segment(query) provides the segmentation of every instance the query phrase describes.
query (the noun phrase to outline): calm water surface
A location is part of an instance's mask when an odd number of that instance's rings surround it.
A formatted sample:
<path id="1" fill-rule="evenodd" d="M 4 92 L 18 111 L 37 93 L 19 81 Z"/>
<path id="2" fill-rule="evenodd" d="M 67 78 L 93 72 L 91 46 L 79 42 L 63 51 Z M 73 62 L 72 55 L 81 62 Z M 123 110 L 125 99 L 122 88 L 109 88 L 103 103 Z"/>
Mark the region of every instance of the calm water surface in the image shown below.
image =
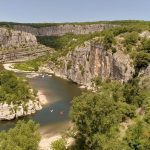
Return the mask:
<path id="1" fill-rule="evenodd" d="M 36 112 L 34 115 L 22 118 L 19 119 L 31 119 L 40 124 L 40 129 L 42 133 L 59 133 L 67 129 L 69 122 L 69 115 L 70 103 L 74 96 L 77 96 L 81 94 L 81 91 L 76 84 L 70 82 L 59 78 L 54 76 L 50 77 L 47 75 L 43 76 L 45 77 L 39 76 L 33 78 L 29 78 L 28 81 L 31 86 L 37 90 L 39 90 L 46 96 L 48 100 L 48 104 L 44 106 L 42 110 Z M 14 120 L 12 121 L 1 121 L 0 124 L 0 130 L 9 129 L 9 128 L 14 126 L 17 121 L 18 120 Z M 60 115 L 60 112 L 63 112 L 63 115 Z M 49 111 L 53 109 L 53 112 Z"/>

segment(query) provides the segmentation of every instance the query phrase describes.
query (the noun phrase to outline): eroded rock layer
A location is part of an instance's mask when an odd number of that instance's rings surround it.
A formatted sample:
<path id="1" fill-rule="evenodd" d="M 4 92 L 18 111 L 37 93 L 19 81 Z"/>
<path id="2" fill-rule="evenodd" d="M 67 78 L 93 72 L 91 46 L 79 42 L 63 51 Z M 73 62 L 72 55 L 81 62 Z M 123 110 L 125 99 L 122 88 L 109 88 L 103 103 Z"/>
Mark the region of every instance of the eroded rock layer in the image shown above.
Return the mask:
<path id="1" fill-rule="evenodd" d="M 59 25 L 47 27 L 43 27 L 37 28 L 31 26 L 21 25 L 14 25 L 14 30 L 22 31 L 33 34 L 33 35 L 40 36 L 59 36 L 63 35 L 67 33 L 82 34 L 86 34 L 95 32 L 104 30 L 104 29 L 113 27 L 116 25 L 104 24 L 99 24 L 83 25 L 76 25 L 66 24 L 64 25 Z"/>

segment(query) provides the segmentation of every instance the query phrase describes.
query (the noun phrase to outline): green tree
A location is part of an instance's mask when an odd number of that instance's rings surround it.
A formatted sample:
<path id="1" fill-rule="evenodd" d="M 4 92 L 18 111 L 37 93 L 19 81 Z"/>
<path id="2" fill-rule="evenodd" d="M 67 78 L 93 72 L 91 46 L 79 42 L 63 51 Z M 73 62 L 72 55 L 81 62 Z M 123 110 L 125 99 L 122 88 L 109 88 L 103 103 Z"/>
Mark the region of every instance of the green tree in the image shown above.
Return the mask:
<path id="1" fill-rule="evenodd" d="M 112 44 L 116 43 L 115 42 L 114 36 L 113 32 L 106 32 L 104 38 L 103 43 L 106 48 L 107 49 L 111 48 Z"/>
<path id="2" fill-rule="evenodd" d="M 31 120 L 27 122 L 23 121 L 18 121 L 15 127 L 6 132 L 6 131 L 1 132 L 0 135 L 0 150 L 37 150 L 39 141 L 40 140 L 40 136 L 38 131 L 39 125 L 36 124 Z"/>
<path id="3" fill-rule="evenodd" d="M 127 33 L 125 37 L 125 44 L 128 45 L 132 45 L 136 44 L 139 38 L 139 36 L 137 32 L 130 32 L 132 33 Z"/>
<path id="4" fill-rule="evenodd" d="M 104 145 L 105 147 L 106 142 L 112 134 L 114 132 L 112 132 L 114 128 L 117 124 L 123 120 L 126 115 L 127 111 L 132 111 L 129 109 L 125 110 L 125 106 L 127 108 L 130 106 L 126 105 L 126 106 L 121 103 L 123 102 L 115 102 L 111 96 L 106 92 L 107 93 L 101 92 L 103 93 L 85 93 L 80 96 L 75 98 L 73 101 L 71 110 L 71 114 L 72 120 L 76 125 L 79 132 L 80 140 L 82 140 L 82 145 L 83 145 L 82 149 L 91 149 L 98 150 L 103 149 Z"/>
<path id="5" fill-rule="evenodd" d="M 34 99 L 34 95 L 29 91 L 29 87 L 27 83 L 25 83 L 22 79 L 17 77 L 14 73 L 7 71 L 2 71 L 0 75 L 0 101 L 3 102 L 7 102 L 8 104 L 12 102 L 12 103 L 17 104 L 21 104 L 22 102 L 24 103 L 28 102 L 29 99 Z"/>
<path id="6" fill-rule="evenodd" d="M 142 50 L 143 50 L 148 53 L 150 53 L 150 39 L 144 39 L 142 42 Z"/>
<path id="7" fill-rule="evenodd" d="M 126 137 L 125 136 L 124 140 L 131 149 L 138 150 L 149 150 L 150 148 L 150 129 L 149 125 L 142 121 L 138 121 L 135 125 L 133 125 L 128 129 Z"/>

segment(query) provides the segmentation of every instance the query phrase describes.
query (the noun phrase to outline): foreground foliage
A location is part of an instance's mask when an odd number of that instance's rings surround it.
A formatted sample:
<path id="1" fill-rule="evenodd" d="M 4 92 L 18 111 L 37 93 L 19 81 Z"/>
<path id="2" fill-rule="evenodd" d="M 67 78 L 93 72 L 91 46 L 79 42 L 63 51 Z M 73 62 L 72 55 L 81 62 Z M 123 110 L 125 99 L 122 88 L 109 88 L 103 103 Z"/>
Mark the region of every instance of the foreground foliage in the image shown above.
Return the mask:
<path id="1" fill-rule="evenodd" d="M 65 144 L 66 144 L 65 140 L 61 138 L 61 139 L 54 141 L 51 145 L 52 150 L 66 150 Z"/>
<path id="2" fill-rule="evenodd" d="M 120 149 L 129 150 L 144 150 L 145 148 L 149 149 L 150 136 L 148 128 L 149 124 L 142 120 L 140 125 L 136 119 L 138 117 L 136 113 L 136 109 L 140 107 L 145 107 L 148 103 L 146 96 L 138 86 L 138 84 L 136 85 L 133 80 L 132 82 L 127 84 L 123 85 L 117 82 L 105 83 L 101 84 L 100 89 L 95 93 L 89 92 L 85 93 L 78 97 L 74 98 L 72 105 L 71 112 L 72 121 L 74 122 L 77 128 L 78 133 L 76 137 L 77 142 L 76 149 L 85 150 L 89 149 L 90 150 L 122 150 Z M 132 120 L 134 123 L 129 128 L 126 134 L 121 139 L 119 127 L 121 123 L 126 122 Z M 147 132 L 146 130 L 147 127 Z"/>
<path id="3" fill-rule="evenodd" d="M 36 124 L 31 120 L 27 122 L 23 121 L 18 121 L 15 127 L 6 132 L 7 131 L 0 132 L 0 150 L 37 150 L 38 146 L 38 143 L 40 139 L 40 136 L 38 132 L 39 125 Z"/>

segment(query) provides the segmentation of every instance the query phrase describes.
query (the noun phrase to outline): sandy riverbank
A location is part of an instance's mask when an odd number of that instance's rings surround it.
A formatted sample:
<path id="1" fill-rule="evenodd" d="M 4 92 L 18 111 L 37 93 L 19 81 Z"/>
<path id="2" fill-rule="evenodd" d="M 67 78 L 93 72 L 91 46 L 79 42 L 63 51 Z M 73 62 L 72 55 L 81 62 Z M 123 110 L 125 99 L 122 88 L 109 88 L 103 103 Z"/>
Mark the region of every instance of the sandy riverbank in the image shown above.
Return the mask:
<path id="1" fill-rule="evenodd" d="M 28 73 L 29 72 L 34 72 L 32 71 L 24 71 L 16 69 L 14 67 L 12 63 L 7 63 L 9 64 L 3 64 L 4 68 L 7 70 L 15 72 L 24 72 Z"/>
<path id="2" fill-rule="evenodd" d="M 60 134 L 55 134 L 57 135 L 54 135 L 50 137 L 45 137 L 47 136 L 42 135 L 42 137 L 39 143 L 39 150 L 52 150 L 51 145 L 54 141 L 58 140 L 62 137 L 61 136 Z"/>

